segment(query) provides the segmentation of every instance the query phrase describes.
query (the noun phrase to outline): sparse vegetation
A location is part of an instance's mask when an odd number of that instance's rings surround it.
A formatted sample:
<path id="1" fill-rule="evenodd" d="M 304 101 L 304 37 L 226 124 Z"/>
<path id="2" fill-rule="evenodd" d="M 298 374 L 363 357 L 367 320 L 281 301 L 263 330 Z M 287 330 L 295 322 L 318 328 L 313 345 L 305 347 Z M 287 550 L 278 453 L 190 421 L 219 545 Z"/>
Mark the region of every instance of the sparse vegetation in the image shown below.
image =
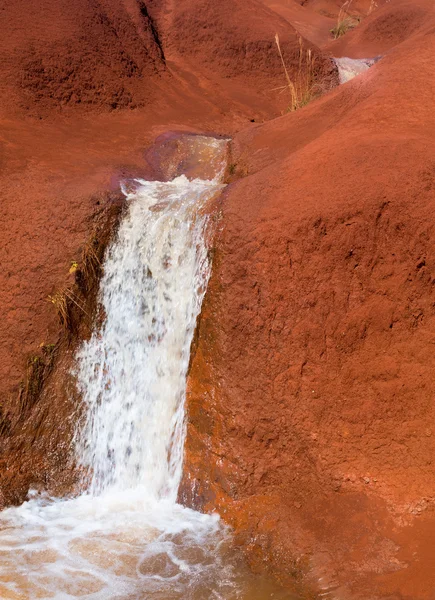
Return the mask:
<path id="1" fill-rule="evenodd" d="M 92 325 L 92 317 L 98 284 L 102 271 L 102 260 L 107 243 L 114 228 L 109 224 L 114 221 L 115 225 L 121 212 L 122 204 L 114 205 L 108 210 L 101 212 L 100 219 L 82 249 L 80 259 L 70 261 L 69 275 L 74 275 L 74 283 L 69 278 L 69 283 L 61 289 L 48 296 L 48 300 L 56 309 L 61 327 L 70 334 L 76 333 L 79 326 L 83 323 L 82 316 L 87 315 L 86 324 L 89 329 Z"/>
<path id="2" fill-rule="evenodd" d="M 29 357 L 27 361 L 26 377 L 26 381 L 21 383 L 19 394 L 19 413 L 21 418 L 25 418 L 29 411 L 36 403 L 41 393 L 45 382 L 53 367 L 56 354 L 57 344 L 43 344 L 40 345 L 41 353 Z"/>
<path id="3" fill-rule="evenodd" d="M 55 308 L 64 333 L 60 335 L 56 344 L 41 342 L 37 351 L 27 359 L 26 374 L 20 384 L 18 394 L 18 401 L 14 403 L 14 409 L 9 415 L 0 404 L 0 437 L 9 435 L 17 422 L 23 423 L 31 417 L 30 424 L 35 440 L 40 434 L 47 419 L 48 409 L 45 403 L 38 403 L 53 370 L 57 359 L 71 343 L 74 337 L 81 334 L 80 328 L 84 327 L 91 331 L 93 317 L 97 318 L 100 313 L 97 302 L 98 283 L 102 270 L 101 262 L 107 245 L 116 229 L 123 205 L 123 198 L 119 197 L 117 201 L 108 205 L 108 209 L 100 210 L 93 230 L 81 253 L 80 258 L 70 260 L 69 274 L 64 287 L 53 292 L 47 299 Z M 83 319 L 84 314 L 87 318 Z"/>
<path id="4" fill-rule="evenodd" d="M 290 76 L 284 60 L 280 45 L 279 37 L 276 33 L 275 40 L 284 70 L 287 83 L 287 85 L 277 89 L 288 90 L 290 97 L 289 111 L 294 111 L 299 109 L 306 105 L 316 96 L 317 88 L 315 80 L 315 59 L 310 48 L 304 50 L 302 38 L 299 35 L 298 67 L 293 80 Z"/>
<path id="5" fill-rule="evenodd" d="M 44 344 L 44 343 L 40 345 L 41 350 L 43 354 L 47 359 L 52 360 L 54 356 L 54 354 L 56 350 L 56 344 Z"/>
<path id="6" fill-rule="evenodd" d="M 335 27 L 330 30 L 333 37 L 337 39 L 344 35 L 348 30 L 352 29 L 358 25 L 360 21 L 359 17 L 351 16 L 348 11 L 352 3 L 352 0 L 347 0 L 341 7 L 337 19 L 337 23 Z"/>
<path id="7" fill-rule="evenodd" d="M 63 291 L 58 291 L 53 294 L 48 296 L 48 300 L 52 303 L 55 308 L 57 312 L 60 323 L 65 330 L 71 330 L 72 324 L 72 320 L 71 315 L 68 295 Z"/>
<path id="8" fill-rule="evenodd" d="M 72 313 L 73 305 L 77 306 L 82 312 L 87 313 L 71 287 L 67 287 L 62 290 L 57 292 L 52 295 L 48 296 L 48 299 L 56 308 L 60 323 L 65 330 L 72 332 L 73 330 L 73 317 Z"/>
<path id="9" fill-rule="evenodd" d="M 100 257 L 102 249 L 96 237 L 92 236 L 87 242 L 84 247 L 82 253 L 81 267 L 80 269 L 84 286 L 87 291 L 91 288 L 94 283 L 98 281 L 101 273 L 101 262 Z"/>

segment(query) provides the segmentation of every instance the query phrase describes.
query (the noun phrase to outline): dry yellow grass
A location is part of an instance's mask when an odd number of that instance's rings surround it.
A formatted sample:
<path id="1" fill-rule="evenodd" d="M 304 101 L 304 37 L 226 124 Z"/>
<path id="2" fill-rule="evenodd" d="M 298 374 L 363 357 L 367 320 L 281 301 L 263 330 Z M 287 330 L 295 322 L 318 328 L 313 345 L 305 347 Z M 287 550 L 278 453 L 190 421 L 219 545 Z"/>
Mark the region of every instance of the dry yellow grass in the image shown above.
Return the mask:
<path id="1" fill-rule="evenodd" d="M 315 59 L 310 48 L 304 50 L 302 39 L 299 35 L 298 69 L 293 80 L 290 76 L 284 60 L 280 45 L 279 37 L 276 33 L 275 39 L 287 82 L 287 85 L 277 89 L 289 90 L 290 97 L 289 111 L 294 111 L 300 109 L 311 101 L 315 96 L 316 86 L 314 73 Z"/>
<path id="2" fill-rule="evenodd" d="M 330 30 L 335 40 L 337 39 L 346 33 L 349 29 L 353 29 L 355 27 L 359 24 L 359 19 L 350 15 L 348 11 L 351 5 L 353 0 L 346 0 L 341 7 L 337 19 L 337 23 L 335 27 Z"/>
<path id="3" fill-rule="evenodd" d="M 76 306 L 84 313 L 87 314 L 82 304 L 72 289 L 67 287 L 60 291 L 55 292 L 53 295 L 48 296 L 48 300 L 53 304 L 56 309 L 60 323 L 64 329 L 71 332 L 73 328 L 72 304 Z"/>

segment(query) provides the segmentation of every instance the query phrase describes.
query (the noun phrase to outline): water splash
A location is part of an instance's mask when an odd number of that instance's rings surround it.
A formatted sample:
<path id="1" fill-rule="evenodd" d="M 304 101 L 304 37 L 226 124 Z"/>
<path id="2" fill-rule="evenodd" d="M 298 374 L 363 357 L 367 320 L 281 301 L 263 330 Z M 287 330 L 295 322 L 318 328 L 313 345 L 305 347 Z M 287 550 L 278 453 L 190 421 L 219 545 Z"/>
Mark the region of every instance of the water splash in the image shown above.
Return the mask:
<path id="1" fill-rule="evenodd" d="M 201 571 L 201 587 L 221 569 L 223 584 L 214 584 L 214 593 L 231 582 L 230 565 L 221 564 L 217 548 L 226 542 L 226 532 L 215 515 L 204 515 L 177 505 L 176 500 L 182 467 L 184 436 L 184 407 L 186 375 L 193 332 L 210 273 L 206 241 L 209 223 L 206 205 L 222 188 L 221 171 L 214 180 L 177 178 L 169 182 L 135 181 L 127 195 L 128 210 L 106 258 L 99 294 L 105 321 L 77 353 L 77 382 L 87 408 L 85 421 L 76 439 L 78 461 L 87 468 L 90 475 L 90 487 L 80 498 L 56 500 L 36 496 L 21 506 L 3 511 L 0 523 L 0 598 L 126 598 L 145 590 L 147 597 L 183 597 L 195 588 L 196 577 Z M 197 138 L 209 153 L 222 155 L 226 142 L 212 139 Z"/>
<path id="2" fill-rule="evenodd" d="M 106 262 L 101 287 L 101 300 L 106 318 L 104 325 L 79 352 L 78 380 L 88 411 L 87 423 L 78 441 L 78 451 L 81 462 L 92 469 L 91 493 L 97 495 L 108 489 L 121 490 L 143 485 L 151 500 L 168 498 L 175 503 L 181 473 L 182 461 L 185 382 L 194 327 L 208 281 L 210 270 L 205 240 L 208 218 L 202 208 L 223 187 L 218 181 L 194 180 L 181 176 L 168 183 L 139 181 L 136 191 L 128 196 L 130 208 L 121 225 L 116 243 L 111 248 Z"/>

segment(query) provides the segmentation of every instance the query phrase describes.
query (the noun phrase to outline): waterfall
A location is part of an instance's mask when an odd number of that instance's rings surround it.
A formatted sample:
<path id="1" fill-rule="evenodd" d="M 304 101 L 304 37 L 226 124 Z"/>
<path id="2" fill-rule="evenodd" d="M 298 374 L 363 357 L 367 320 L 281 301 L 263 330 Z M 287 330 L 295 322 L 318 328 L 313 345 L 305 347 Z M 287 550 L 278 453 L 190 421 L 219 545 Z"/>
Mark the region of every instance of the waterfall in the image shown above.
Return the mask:
<path id="1" fill-rule="evenodd" d="M 127 209 L 116 237 L 106 255 L 99 296 L 102 324 L 77 352 L 75 374 L 82 395 L 85 415 L 75 438 L 77 458 L 89 487 L 76 498 L 56 499 L 34 493 L 21 506 L 9 508 L 0 513 L 0 600 L 72 599 L 103 600 L 243 600 L 287 599 L 295 597 L 250 572 L 232 546 L 229 532 L 217 515 L 202 514 L 176 503 L 183 461 L 185 389 L 191 342 L 210 272 L 206 238 L 211 232 L 207 205 L 222 188 L 222 172 L 226 142 L 194 135 L 189 166 L 197 173 L 218 172 L 214 179 L 187 179 L 183 174 L 168 182 L 137 180 L 128 184 Z"/>
<path id="2" fill-rule="evenodd" d="M 92 474 L 91 493 L 97 495 L 110 489 L 120 491 L 142 485 L 149 501 L 167 497 L 175 503 L 181 474 L 184 431 L 184 405 L 185 383 L 194 328 L 208 280 L 210 270 L 205 239 L 208 218 L 203 209 L 208 200 L 223 187 L 218 181 L 194 180 L 181 176 L 168 183 L 139 181 L 136 190 L 128 195 L 129 209 L 106 261 L 101 286 L 101 301 L 106 319 L 103 325 L 82 348 L 78 355 L 78 382 L 88 409 L 86 426 L 78 440 L 78 451 L 81 462 L 90 468 Z"/>
<path id="3" fill-rule="evenodd" d="M 58 600 L 80 597 L 98 600 L 202 597 L 229 598 L 235 585 L 233 566 L 224 557 L 228 543 L 228 536 L 217 515 L 204 515 L 178 505 L 176 500 L 182 469 L 184 434 L 184 400 L 191 341 L 210 273 L 206 241 L 209 223 L 207 204 L 222 188 L 221 172 L 213 179 L 188 179 L 183 175 L 167 182 L 137 180 L 129 183 L 128 206 L 117 235 L 106 256 L 100 290 L 103 324 L 78 351 L 75 372 L 86 415 L 75 441 L 78 461 L 88 473 L 89 487 L 80 497 L 67 499 L 54 499 L 35 494 L 24 504 L 4 510 L 0 515 L 0 598 L 51 598 Z M 207 148 L 206 156 L 224 156 L 226 141 L 197 137 L 198 144 Z"/>

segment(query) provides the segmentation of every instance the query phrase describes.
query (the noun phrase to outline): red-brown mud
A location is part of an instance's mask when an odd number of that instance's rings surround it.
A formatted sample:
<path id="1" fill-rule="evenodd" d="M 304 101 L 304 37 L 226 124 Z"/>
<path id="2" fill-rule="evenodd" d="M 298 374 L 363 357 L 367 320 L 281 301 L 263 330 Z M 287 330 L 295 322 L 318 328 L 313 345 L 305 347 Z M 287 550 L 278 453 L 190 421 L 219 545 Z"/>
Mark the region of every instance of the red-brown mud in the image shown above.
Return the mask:
<path id="1" fill-rule="evenodd" d="M 282 581 L 328 591 L 335 598 L 433 599 L 435 586 L 431 541 L 434 530 L 434 433 L 433 285 L 434 115 L 434 8 L 431 0 L 353 3 L 360 25 L 335 42 L 331 35 L 341 4 L 334 0 L 190 1 L 93 0 L 29 2 L 6 0 L 0 8 L 0 52 L 0 228 L 0 374 L 1 434 L 0 504 L 22 501 L 30 485 L 61 493 L 74 481 L 68 474 L 69 444 L 77 415 L 64 380 L 75 344 L 60 330 L 56 310 L 48 298 L 74 281 L 69 268 L 78 260 L 99 218 L 116 200 L 121 177 L 149 173 L 144 151 L 164 131 L 202 131 L 233 136 L 229 187 L 222 200 L 221 229 L 216 243 L 213 274 L 197 333 L 190 374 L 188 402 L 189 421 L 182 500 L 205 509 L 216 509 L 233 525 L 254 569 L 271 571 Z M 274 40 L 277 32 L 290 74 L 298 69 L 299 34 L 315 56 L 316 76 L 326 91 L 336 78 L 328 55 L 362 57 L 385 55 L 371 70 L 297 112 L 284 115 L 289 99 L 275 89 L 286 83 Z M 18 397 L 30 360 L 62 341 L 56 369 L 47 375 L 47 391 L 23 418 Z"/>
<path id="2" fill-rule="evenodd" d="M 189 380 L 189 418 L 183 498 L 208 510 L 215 505 L 240 534 L 254 566 L 265 565 L 285 582 L 296 576 L 318 578 L 318 586 L 335 598 L 434 599 L 435 574 L 429 540 L 435 525 L 434 480 L 435 360 L 431 349 L 435 321 L 434 298 L 433 212 L 435 196 L 435 122 L 433 114 L 434 7 L 420 1 L 407 8 L 412 12 L 426 11 L 418 29 L 411 28 L 407 40 L 395 46 L 368 72 L 293 115 L 285 116 L 237 135 L 233 145 L 233 160 L 243 177 L 228 187 L 222 202 L 222 229 L 215 248 L 214 269 L 200 323 Z M 388 13 L 381 8 L 378 15 L 382 25 Z M 397 2 L 399 16 L 406 4 Z M 371 15 L 371 27 L 380 25 Z"/>

